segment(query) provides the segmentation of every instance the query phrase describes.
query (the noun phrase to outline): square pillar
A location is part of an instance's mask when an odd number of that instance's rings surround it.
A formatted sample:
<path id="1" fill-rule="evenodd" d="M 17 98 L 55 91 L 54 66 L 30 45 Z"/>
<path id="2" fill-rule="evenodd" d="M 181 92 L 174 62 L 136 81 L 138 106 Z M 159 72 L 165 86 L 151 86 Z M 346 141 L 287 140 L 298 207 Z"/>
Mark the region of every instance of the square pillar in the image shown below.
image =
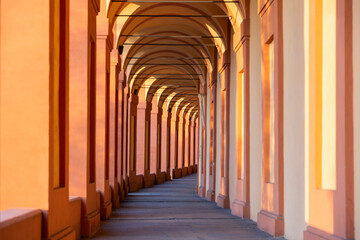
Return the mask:
<path id="1" fill-rule="evenodd" d="M 70 1 L 70 46 L 69 61 L 70 67 L 69 72 L 70 76 L 69 97 L 69 180 L 69 192 L 70 196 L 78 196 L 82 199 L 81 218 L 81 237 L 92 237 L 100 228 L 100 215 L 99 210 L 96 205 L 95 160 L 95 147 L 96 137 L 95 132 L 96 112 L 96 16 L 99 10 L 99 1 L 85 1 L 75 0 L 77 1 Z M 87 14 L 84 14 L 84 8 Z"/>
<path id="2" fill-rule="evenodd" d="M 241 39 L 234 49 L 236 54 L 236 79 L 237 83 L 236 94 L 236 144 L 237 148 L 236 161 L 235 200 L 233 201 L 231 210 L 232 214 L 244 218 L 250 218 L 250 143 L 250 99 L 249 64 L 250 48 L 249 35 L 250 23 L 249 19 L 244 19 L 241 25 Z"/>
<path id="3" fill-rule="evenodd" d="M 118 130 L 117 135 L 118 133 L 118 143 L 117 141 L 118 152 L 117 156 L 118 160 L 118 178 L 120 201 L 124 200 L 126 195 L 127 187 L 125 183 L 125 178 L 126 174 L 125 169 L 126 164 L 125 162 L 124 153 L 125 151 L 124 144 L 126 136 L 125 133 L 126 116 L 125 111 L 125 94 L 124 87 L 126 86 L 126 82 L 125 75 L 123 70 L 121 70 L 119 75 L 118 88 L 118 113 L 117 118 Z"/>
<path id="4" fill-rule="evenodd" d="M 161 160 L 162 162 L 161 167 L 161 171 L 162 171 L 166 172 L 166 179 L 167 181 L 171 180 L 170 167 L 170 159 L 171 133 L 171 113 L 162 109 L 161 108 L 162 115 L 161 122 L 162 120 L 161 129 Z"/>
<path id="5" fill-rule="evenodd" d="M 210 84 L 210 119 L 210 160 L 209 165 L 210 163 L 209 170 L 209 188 L 207 192 L 206 199 L 213 202 L 215 201 L 215 196 L 216 176 L 216 152 L 217 148 L 216 143 L 216 131 L 215 127 L 217 123 L 216 119 L 217 113 L 216 109 L 217 103 L 217 71 L 213 70 L 211 77 Z M 217 59 L 217 54 L 215 54 L 215 59 Z"/>
<path id="6" fill-rule="evenodd" d="M 139 128 L 137 119 L 142 116 L 142 121 L 144 121 L 145 115 L 145 111 L 144 107 L 139 112 L 137 107 L 138 103 L 138 96 L 134 94 L 131 94 L 131 98 L 129 100 L 129 120 L 128 127 L 129 125 L 128 134 L 128 139 L 129 143 L 128 144 L 129 170 L 129 192 L 134 192 L 142 188 L 143 188 L 144 178 L 144 171 L 145 165 L 143 160 L 141 165 L 138 162 L 138 157 L 143 157 L 144 153 L 139 151 L 138 153 L 138 146 L 144 150 L 143 146 L 139 146 L 138 142 L 143 144 L 138 137 L 142 137 L 142 134 L 138 134 L 139 129 L 142 129 L 144 135 L 144 126 L 141 128 Z M 141 139 L 144 140 L 144 138 Z"/>
<path id="7" fill-rule="evenodd" d="M 96 72 L 97 77 L 96 82 L 96 188 L 101 194 L 100 209 L 101 219 L 105 220 L 109 218 L 112 212 L 111 191 L 109 181 L 109 115 L 110 107 L 109 109 L 110 101 L 110 49 L 112 45 L 108 36 L 108 20 L 106 17 L 104 12 L 101 12 L 97 17 L 97 36 L 96 43 L 97 47 L 96 64 L 97 65 Z"/>
<path id="8" fill-rule="evenodd" d="M 261 39 L 262 61 L 261 67 L 262 91 L 262 173 L 261 181 L 262 183 L 262 206 L 261 210 L 258 214 L 258 227 L 263 230 L 275 236 L 282 236 L 284 233 L 284 219 L 283 214 L 284 210 L 283 165 L 283 61 L 282 10 L 282 0 L 275 0 L 270 2 L 262 1 L 259 2 L 259 13 L 261 20 Z"/>
<path id="9" fill-rule="evenodd" d="M 118 129 L 118 88 L 120 69 L 119 63 L 120 59 L 117 49 L 113 49 L 111 52 L 110 80 L 109 93 L 109 140 L 109 181 L 111 192 L 111 199 L 113 208 L 118 208 L 120 204 L 119 187 L 118 180 L 119 176 L 118 167 L 118 155 L 119 151 L 118 144 L 118 137 L 117 133 Z"/>
<path id="10" fill-rule="evenodd" d="M 217 205 L 223 208 L 230 208 L 229 189 L 229 127 L 230 123 L 229 119 L 230 103 L 229 105 L 230 93 L 229 87 L 230 85 L 230 52 L 228 49 L 223 55 L 219 63 L 220 68 L 219 72 L 221 75 L 221 86 L 219 86 L 221 89 L 221 120 L 220 127 L 221 125 L 220 134 L 221 143 L 220 148 L 220 163 L 221 161 L 220 170 L 220 185 L 219 194 L 217 197 Z"/>

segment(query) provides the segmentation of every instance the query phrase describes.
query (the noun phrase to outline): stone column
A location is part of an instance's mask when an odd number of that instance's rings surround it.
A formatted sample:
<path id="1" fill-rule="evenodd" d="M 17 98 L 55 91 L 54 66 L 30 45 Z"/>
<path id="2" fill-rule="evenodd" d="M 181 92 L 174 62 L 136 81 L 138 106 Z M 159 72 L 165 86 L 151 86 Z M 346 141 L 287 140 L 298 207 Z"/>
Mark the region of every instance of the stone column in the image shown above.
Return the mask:
<path id="1" fill-rule="evenodd" d="M 230 208 L 229 191 L 229 109 L 229 101 L 230 95 L 229 91 L 230 79 L 230 50 L 227 50 L 223 55 L 219 64 L 220 68 L 219 72 L 221 75 L 221 122 L 220 137 L 221 141 L 220 150 L 220 163 L 221 161 L 220 170 L 220 189 L 219 194 L 217 197 L 217 202 L 218 206 L 225 208 Z"/>
<path id="2" fill-rule="evenodd" d="M 215 197 L 216 175 L 216 152 L 217 148 L 216 143 L 216 128 L 217 120 L 216 122 L 217 114 L 216 108 L 217 104 L 217 69 L 212 72 L 211 78 L 209 82 L 210 92 L 210 128 L 210 145 L 209 178 L 209 188 L 207 192 L 207 196 L 206 197 L 208 201 L 215 201 Z M 217 59 L 217 54 L 215 54 L 215 59 Z"/>
<path id="3" fill-rule="evenodd" d="M 129 192 L 134 192 L 143 187 L 143 182 L 144 162 L 143 160 L 141 165 L 137 162 L 139 157 L 143 157 L 137 149 L 140 142 L 138 138 L 138 133 L 137 133 L 140 128 L 138 128 L 138 122 L 137 120 L 140 116 L 144 122 L 145 114 L 145 110 L 144 106 L 139 112 L 137 107 L 138 103 L 138 98 L 135 94 L 131 94 L 129 110 L 129 130 L 128 128 L 129 133 L 128 138 L 129 144 L 128 156 L 129 154 Z M 143 173 L 140 175 L 136 174 L 138 173 Z"/>
<path id="4" fill-rule="evenodd" d="M 150 174 L 150 140 L 151 116 L 152 104 L 147 101 L 138 104 L 138 112 L 139 118 L 138 116 L 137 142 L 138 146 L 137 150 L 138 158 L 136 158 L 142 162 L 138 162 L 138 166 L 142 165 L 143 167 L 144 183 L 144 187 L 150 187 L 154 185 L 156 178 L 155 174 Z M 141 174 L 139 170 L 138 174 Z"/>
<path id="5" fill-rule="evenodd" d="M 189 121 L 187 117 L 187 113 L 184 113 L 183 122 L 184 120 L 184 147 L 183 145 L 184 150 L 183 161 L 182 172 L 182 176 L 184 176 L 188 175 L 189 163 L 188 164 L 189 156 Z"/>
<path id="6" fill-rule="evenodd" d="M 100 228 L 100 214 L 97 208 L 95 198 L 96 200 L 95 164 L 96 154 L 95 149 L 96 137 L 95 133 L 96 111 L 96 16 L 99 10 L 99 1 L 84 1 L 76 0 L 70 2 L 70 46 L 69 61 L 70 67 L 69 72 L 70 76 L 69 87 L 69 187 L 69 196 L 78 196 L 82 199 L 81 216 L 81 237 L 92 237 Z"/>
<path id="7" fill-rule="evenodd" d="M 237 97 L 236 104 L 237 102 L 236 109 L 237 114 L 236 123 L 236 135 L 237 137 L 236 142 L 237 150 L 236 161 L 237 165 L 235 190 L 235 199 L 232 203 L 232 214 L 244 218 L 250 218 L 250 161 L 249 163 L 250 155 L 250 111 L 250 96 L 249 67 L 250 45 L 249 39 L 250 31 L 250 19 L 244 19 L 241 25 L 242 25 L 241 39 L 239 43 L 235 45 L 240 46 L 235 49 L 237 62 L 237 75 L 236 79 L 237 83 L 236 96 Z"/>
<path id="8" fill-rule="evenodd" d="M 124 200 L 126 195 L 125 176 L 125 163 L 124 152 L 125 130 L 125 126 L 126 122 L 124 110 L 125 110 L 125 94 L 124 89 L 126 85 L 126 81 L 124 72 L 125 71 L 121 70 L 119 75 L 118 88 L 118 112 L 117 116 L 118 132 L 117 131 L 118 140 L 117 144 L 118 152 L 117 156 L 118 160 L 118 178 L 120 200 Z"/>
<path id="9" fill-rule="evenodd" d="M 178 170 L 178 123 L 176 114 L 171 114 L 173 115 L 171 119 L 171 130 L 170 141 L 171 145 L 170 150 L 170 164 L 172 171 L 172 177 L 173 179 L 178 178 L 176 173 Z"/>
<path id="10" fill-rule="evenodd" d="M 161 129 L 161 160 L 162 164 L 161 165 L 161 171 L 165 171 L 166 175 L 166 179 L 167 181 L 171 180 L 170 169 L 170 156 L 171 148 L 170 150 L 171 142 L 171 113 L 167 111 L 162 111 L 161 122 L 162 120 Z"/>
<path id="11" fill-rule="evenodd" d="M 118 139 L 117 133 L 118 127 L 118 116 L 117 118 L 118 110 L 118 85 L 120 69 L 119 62 L 119 55 L 117 49 L 113 49 L 111 52 L 110 82 L 109 91 L 109 132 L 108 136 L 109 146 L 109 181 L 111 188 L 111 192 L 112 204 L 113 208 L 118 208 L 120 204 L 119 190 L 118 179 L 118 157 L 117 159 L 118 149 L 117 145 Z"/>
<path id="12" fill-rule="evenodd" d="M 102 219 L 108 219 L 112 213 L 111 192 L 109 182 L 109 126 L 109 108 L 110 86 L 110 52 L 111 44 L 108 35 L 108 20 L 105 14 L 105 10 L 102 10 L 97 17 L 97 38 L 96 42 L 97 48 L 96 63 L 97 67 L 96 72 L 97 77 L 96 84 L 96 171 L 96 188 L 100 191 L 101 195 L 100 213 Z"/>

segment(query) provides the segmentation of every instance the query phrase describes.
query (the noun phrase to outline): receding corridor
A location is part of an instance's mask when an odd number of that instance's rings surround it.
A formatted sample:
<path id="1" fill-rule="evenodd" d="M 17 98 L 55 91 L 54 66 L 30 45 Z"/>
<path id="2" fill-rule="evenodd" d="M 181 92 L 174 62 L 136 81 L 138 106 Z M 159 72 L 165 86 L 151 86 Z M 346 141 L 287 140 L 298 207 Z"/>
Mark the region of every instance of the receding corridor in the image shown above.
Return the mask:
<path id="1" fill-rule="evenodd" d="M 195 193 L 196 181 L 196 173 L 192 175 L 161 184 L 155 185 L 151 188 L 142 189 L 134 193 L 130 193 L 127 199 L 121 203 L 120 208 L 114 211 L 110 219 L 102 224 L 100 232 L 96 235 L 95 239 L 119 239 L 129 239 L 136 240 L 155 239 L 159 240 L 172 239 L 221 239 L 225 240 L 230 239 L 273 239 L 270 235 L 257 229 L 255 222 L 248 220 L 242 220 L 241 218 L 231 215 L 230 211 L 217 207 L 215 203 L 209 202 L 201 198 Z"/>

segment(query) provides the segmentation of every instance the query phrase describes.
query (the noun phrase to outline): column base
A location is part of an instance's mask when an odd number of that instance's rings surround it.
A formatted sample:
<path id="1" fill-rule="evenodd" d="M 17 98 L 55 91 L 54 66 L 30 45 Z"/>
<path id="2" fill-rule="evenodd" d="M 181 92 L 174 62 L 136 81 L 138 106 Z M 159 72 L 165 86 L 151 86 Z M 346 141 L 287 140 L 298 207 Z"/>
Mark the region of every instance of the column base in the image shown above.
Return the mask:
<path id="1" fill-rule="evenodd" d="M 166 178 L 166 172 L 158 172 L 156 175 L 156 184 L 160 184 L 164 182 L 165 182 Z"/>
<path id="2" fill-rule="evenodd" d="M 217 198 L 217 204 L 218 206 L 223 208 L 225 209 L 229 209 L 230 207 L 230 202 L 229 197 L 221 194 L 219 194 Z"/>
<path id="3" fill-rule="evenodd" d="M 120 201 L 124 201 L 126 196 L 125 190 L 123 189 L 121 189 L 120 192 Z"/>
<path id="4" fill-rule="evenodd" d="M 173 169 L 173 179 L 175 179 L 180 178 L 182 173 L 182 169 L 178 168 L 179 169 Z"/>
<path id="5" fill-rule="evenodd" d="M 188 167 L 184 167 L 183 166 L 181 175 L 183 176 L 187 176 L 188 174 Z"/>
<path id="6" fill-rule="evenodd" d="M 143 177 L 144 179 L 143 175 L 133 175 L 135 176 L 130 176 L 129 179 L 129 192 L 135 192 L 142 188 L 143 188 L 143 184 L 144 180 Z"/>
<path id="7" fill-rule="evenodd" d="M 112 211 L 112 203 L 113 202 L 109 201 L 105 203 L 100 207 L 100 212 L 101 220 L 106 220 L 110 218 Z"/>
<path id="8" fill-rule="evenodd" d="M 171 181 L 171 177 L 170 170 L 169 168 L 166 172 L 166 181 Z"/>
<path id="9" fill-rule="evenodd" d="M 210 188 L 207 192 L 206 199 L 209 201 L 214 202 L 215 200 L 215 191 L 211 189 Z"/>
<path id="10" fill-rule="evenodd" d="M 155 183 L 156 179 L 156 175 L 154 174 L 145 174 L 144 179 L 144 186 L 145 188 L 149 188 L 153 186 Z"/>
<path id="11" fill-rule="evenodd" d="M 325 239 L 332 240 L 345 240 L 345 238 L 342 238 L 328 233 L 313 227 L 309 226 L 308 226 L 306 231 L 304 231 L 304 236 L 303 234 L 304 240 L 321 240 Z"/>
<path id="12" fill-rule="evenodd" d="M 246 219 L 249 219 L 250 217 L 250 207 L 248 203 L 239 200 L 235 200 L 232 204 L 232 206 L 231 213 L 236 216 Z"/>
<path id="13" fill-rule="evenodd" d="M 203 198 L 207 197 L 206 196 L 205 192 L 205 188 L 202 186 L 201 185 L 198 189 L 198 195 Z"/>
<path id="14" fill-rule="evenodd" d="M 193 173 L 197 173 L 197 169 L 198 169 L 196 164 L 194 165 L 193 166 Z"/>
<path id="15" fill-rule="evenodd" d="M 193 166 L 188 166 L 188 175 L 189 175 L 193 173 Z"/>
<path id="16" fill-rule="evenodd" d="M 166 173 L 166 181 L 171 181 L 171 176 L 170 171 L 169 169 Z"/>
<path id="17" fill-rule="evenodd" d="M 118 194 L 112 194 L 112 208 L 115 209 L 120 207 L 120 198 Z"/>
<path id="18" fill-rule="evenodd" d="M 129 178 L 127 175 L 124 180 L 123 190 L 124 192 L 124 197 L 126 198 L 128 196 L 129 190 Z"/>
<path id="19" fill-rule="evenodd" d="M 94 212 L 82 217 L 81 222 L 81 237 L 85 237 L 87 238 L 91 237 L 97 233 L 100 229 L 100 214 L 98 211 L 94 211 Z"/>
<path id="20" fill-rule="evenodd" d="M 258 221 L 257 223 L 259 228 L 264 231 L 276 237 L 283 236 L 284 234 L 284 220 L 283 216 L 280 216 L 270 212 L 263 210 L 261 210 L 258 214 Z"/>
<path id="21" fill-rule="evenodd" d="M 59 232 L 54 235 L 51 236 L 47 239 L 52 240 L 75 240 L 76 238 L 76 233 L 70 226 Z"/>

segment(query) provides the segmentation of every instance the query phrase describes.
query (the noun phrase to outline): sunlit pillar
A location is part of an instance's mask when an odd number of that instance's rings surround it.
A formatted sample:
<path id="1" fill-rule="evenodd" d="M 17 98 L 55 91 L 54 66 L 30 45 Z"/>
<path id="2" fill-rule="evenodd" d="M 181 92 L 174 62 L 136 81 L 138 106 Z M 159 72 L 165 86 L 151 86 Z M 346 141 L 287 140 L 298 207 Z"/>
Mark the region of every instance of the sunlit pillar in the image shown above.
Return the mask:
<path id="1" fill-rule="evenodd" d="M 194 137 L 195 135 L 194 144 L 194 164 L 195 172 L 199 173 L 198 172 L 198 168 L 199 156 L 199 120 L 198 113 L 197 113 L 194 120 Z"/>
<path id="2" fill-rule="evenodd" d="M 200 116 L 199 124 L 202 124 L 199 128 L 198 139 L 202 140 L 197 142 L 201 142 L 201 146 L 197 146 L 198 159 L 198 163 L 201 165 L 199 175 L 200 175 L 198 185 L 198 195 L 201 197 L 206 197 L 206 140 L 207 142 L 206 135 L 206 123 L 205 119 L 207 119 L 207 113 L 205 109 L 200 109 L 200 111 L 204 112 L 204 114 Z M 207 106 L 207 99 L 206 95 L 208 94 L 207 91 L 207 87 L 206 85 L 201 88 L 203 99 L 204 103 L 200 106 Z"/>
<path id="3" fill-rule="evenodd" d="M 143 103 L 138 109 L 138 96 L 132 93 L 129 102 L 129 115 L 128 144 L 129 148 L 128 152 L 129 162 L 129 192 L 134 192 L 143 187 L 144 170 L 145 166 L 144 159 L 144 137 L 141 135 L 144 134 L 145 122 L 145 107 Z M 138 148 L 143 149 L 139 152 Z M 140 135 L 137 131 L 141 131 Z M 137 120 L 141 118 L 140 122 Z"/>
<path id="4" fill-rule="evenodd" d="M 230 96 L 230 88 L 229 90 L 230 82 L 230 50 L 226 50 L 224 54 L 221 57 L 219 64 L 219 72 L 221 75 L 221 86 L 219 86 L 221 91 L 221 99 L 219 99 L 221 102 L 221 112 L 219 113 L 221 117 L 220 127 L 220 167 L 220 185 L 219 194 L 217 197 L 217 202 L 218 206 L 225 208 L 230 208 L 229 189 L 229 130 L 229 115 L 230 106 L 229 102 Z"/>
<path id="5" fill-rule="evenodd" d="M 161 122 L 162 120 L 161 129 L 161 171 L 166 173 L 166 179 L 167 181 L 171 180 L 170 171 L 170 145 L 171 137 L 171 113 L 167 111 L 163 111 L 164 108 L 162 109 Z"/>
<path id="6" fill-rule="evenodd" d="M 262 60 L 261 64 L 262 108 L 262 173 L 261 177 L 262 187 L 262 206 L 261 210 L 258 214 L 258 224 L 259 228 L 275 236 L 282 236 L 284 233 L 284 213 L 283 162 L 283 62 L 282 9 L 282 0 L 275 0 L 266 7 L 264 7 L 264 3 L 258 6 L 259 14 L 261 17 L 261 40 Z"/>
<path id="7" fill-rule="evenodd" d="M 150 131 L 150 139 L 149 143 L 150 147 L 150 152 L 149 156 L 150 162 L 150 173 L 156 174 L 156 181 L 157 183 L 160 179 L 159 173 L 160 174 L 159 168 L 161 164 L 160 160 L 157 155 L 157 150 L 161 140 L 160 136 L 158 139 L 158 132 L 160 129 L 161 123 L 158 122 L 158 114 L 159 114 L 158 110 L 159 110 L 156 104 L 156 99 L 154 98 L 152 102 L 151 121 L 150 119 L 151 124 Z"/>
<path id="8" fill-rule="evenodd" d="M 170 158 L 171 156 L 170 160 L 171 164 L 170 164 L 172 172 L 172 178 L 174 179 L 179 177 L 178 174 L 178 116 L 175 115 L 177 114 L 172 112 L 171 116 L 171 134 L 170 139 L 171 137 Z"/>
<path id="9" fill-rule="evenodd" d="M 177 116 L 178 122 L 177 121 L 178 129 L 178 145 L 177 143 L 178 149 L 178 155 L 177 166 L 179 170 L 179 174 L 178 177 L 181 177 L 183 173 L 184 161 L 184 123 L 185 123 L 181 113 Z"/>
<path id="10" fill-rule="evenodd" d="M 137 139 L 139 148 L 137 149 L 137 153 L 140 158 L 136 158 L 141 161 L 138 162 L 138 166 L 142 165 L 143 169 L 142 171 L 144 176 L 144 187 L 150 187 L 155 184 L 156 177 L 155 174 L 150 174 L 150 149 L 151 119 L 152 103 L 146 101 L 139 103 L 138 108 L 138 112 L 139 116 L 138 120 Z M 138 174 L 141 174 L 139 170 Z"/>
<path id="11" fill-rule="evenodd" d="M 100 211 L 102 219 L 108 219 L 112 213 L 111 192 L 109 182 L 109 111 L 110 89 L 110 50 L 108 32 L 108 28 L 109 22 L 106 16 L 105 2 L 101 1 L 101 10 L 97 18 L 97 33 L 96 46 L 97 50 L 96 59 L 96 105 L 96 187 L 101 193 L 101 200 Z"/>
<path id="12" fill-rule="evenodd" d="M 152 168 L 151 172 L 156 174 L 156 183 L 161 183 L 165 181 L 166 177 L 165 172 L 162 172 L 162 168 L 166 168 L 166 161 L 165 164 L 162 160 L 161 152 L 162 138 L 162 108 L 157 106 L 157 98 L 154 98 L 152 102 L 153 107 L 153 111 L 151 113 L 151 133 L 150 135 L 151 139 L 150 143 L 151 149 L 150 160 Z"/>
<path id="13" fill-rule="evenodd" d="M 124 90 L 123 105 L 123 117 L 124 115 L 123 122 L 123 173 L 122 171 L 124 182 L 124 190 L 125 196 L 127 196 L 130 190 L 129 189 L 130 184 L 129 181 L 130 171 L 130 167 L 129 148 L 130 150 L 129 141 L 129 120 L 130 116 L 129 111 L 130 107 L 130 103 L 129 99 L 130 95 L 128 92 L 128 86 L 127 81 L 125 76 Z"/>
<path id="14" fill-rule="evenodd" d="M 194 149 L 195 145 L 194 125 L 194 115 L 193 112 L 190 118 L 189 133 L 189 165 L 191 168 L 191 173 L 195 173 L 194 164 L 195 156 L 194 152 L 195 153 Z"/>
<path id="15" fill-rule="evenodd" d="M 215 127 L 217 123 L 216 118 L 217 120 L 217 113 L 216 109 L 217 103 L 217 76 L 218 74 L 216 69 L 215 68 L 212 72 L 211 77 L 209 80 L 210 94 L 210 130 L 210 145 L 209 178 L 209 186 L 206 197 L 208 201 L 215 201 L 215 195 L 216 173 L 216 148 L 217 150 L 216 141 L 216 131 Z M 217 52 L 216 51 L 214 59 L 218 59 L 217 58 Z M 217 65 L 217 60 L 215 60 L 215 61 Z"/>
<path id="16" fill-rule="evenodd" d="M 189 133 L 189 120 L 186 113 L 184 113 L 184 118 L 183 116 L 184 122 L 184 156 L 182 175 L 185 176 L 189 174 L 188 172 L 189 170 Z"/>
<path id="17" fill-rule="evenodd" d="M 108 133 L 109 141 L 109 181 L 111 189 L 111 193 L 112 203 L 113 208 L 118 208 L 120 204 L 119 188 L 118 181 L 118 146 L 117 148 L 118 138 L 117 134 L 118 126 L 118 116 L 117 118 L 118 110 L 118 87 L 120 68 L 120 57 L 117 49 L 113 49 L 111 52 L 110 80 L 109 93 L 109 135 Z"/>
<path id="18" fill-rule="evenodd" d="M 186 143 L 187 147 L 186 160 L 186 164 L 188 171 L 188 175 L 192 174 L 193 172 L 191 162 L 191 132 L 192 124 L 190 114 L 191 113 L 187 114 L 187 125 L 186 129 L 187 133 L 187 139 Z"/>
<path id="19" fill-rule="evenodd" d="M 124 111 L 125 111 L 125 93 L 124 89 L 126 85 L 126 77 L 124 71 L 125 70 L 121 70 L 119 74 L 118 89 L 118 112 L 117 116 L 118 132 L 117 131 L 118 140 L 117 144 L 118 152 L 117 156 L 118 160 L 118 183 L 120 187 L 119 192 L 120 190 L 119 196 L 120 194 L 120 200 L 124 200 L 126 195 L 125 176 L 125 167 L 124 148 L 125 134 L 124 132 L 125 126 L 124 126 L 126 122 Z"/>
<path id="20" fill-rule="evenodd" d="M 249 147 L 250 137 L 250 128 L 249 115 L 250 111 L 249 76 L 250 44 L 249 39 L 250 23 L 250 19 L 244 19 L 241 25 L 241 39 L 239 44 L 234 44 L 234 46 L 240 46 L 234 49 L 236 56 L 236 132 L 236 176 L 235 199 L 232 203 L 232 214 L 244 218 L 250 218 L 250 165 L 249 160 L 250 156 L 249 152 L 250 146 Z"/>
<path id="21" fill-rule="evenodd" d="M 99 210 L 96 205 L 95 160 L 96 156 L 95 149 L 96 137 L 95 133 L 96 109 L 96 16 L 99 10 L 99 0 L 95 5 L 90 1 L 70 1 L 70 45 L 69 62 L 70 66 L 69 73 L 69 150 L 69 192 L 70 196 L 78 196 L 82 198 L 81 217 L 81 237 L 92 237 L 100 228 L 100 215 Z"/>

